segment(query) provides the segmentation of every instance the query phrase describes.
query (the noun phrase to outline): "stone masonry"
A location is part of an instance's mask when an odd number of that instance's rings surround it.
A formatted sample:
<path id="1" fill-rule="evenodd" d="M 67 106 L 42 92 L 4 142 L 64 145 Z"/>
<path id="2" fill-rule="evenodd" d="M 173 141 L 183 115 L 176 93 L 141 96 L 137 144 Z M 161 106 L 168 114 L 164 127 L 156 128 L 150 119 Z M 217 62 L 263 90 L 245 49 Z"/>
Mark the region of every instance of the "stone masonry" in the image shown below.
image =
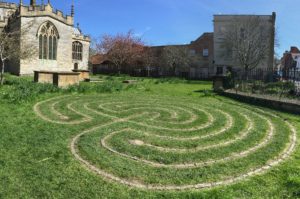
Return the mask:
<path id="1" fill-rule="evenodd" d="M 27 47 L 24 47 L 30 45 L 36 50 L 35 55 L 27 59 L 15 60 L 10 60 L 8 72 L 18 75 L 32 75 L 36 70 L 57 71 L 66 71 L 71 72 L 75 66 L 82 70 L 87 70 L 89 57 L 90 37 L 83 35 L 79 28 L 74 28 L 74 9 L 73 5 L 71 15 L 65 15 L 60 11 L 55 11 L 50 2 L 45 5 L 37 5 L 35 1 L 31 1 L 31 5 L 23 5 L 22 0 L 21 0 L 19 5 L 6 3 L 0 3 L 0 15 L 4 13 L 3 9 L 12 8 L 9 10 L 15 12 L 8 18 L 7 14 L 1 17 L 1 19 L 6 19 L 1 21 L 4 25 L 13 25 L 23 31 L 22 28 L 26 27 L 26 32 L 20 37 L 20 49 Z M 49 22 L 54 25 L 58 33 L 56 59 L 41 59 L 39 56 L 39 36 L 38 34 L 42 25 Z M 83 47 L 82 52 L 82 60 L 73 60 L 72 55 L 72 44 L 75 40 L 81 43 Z"/>

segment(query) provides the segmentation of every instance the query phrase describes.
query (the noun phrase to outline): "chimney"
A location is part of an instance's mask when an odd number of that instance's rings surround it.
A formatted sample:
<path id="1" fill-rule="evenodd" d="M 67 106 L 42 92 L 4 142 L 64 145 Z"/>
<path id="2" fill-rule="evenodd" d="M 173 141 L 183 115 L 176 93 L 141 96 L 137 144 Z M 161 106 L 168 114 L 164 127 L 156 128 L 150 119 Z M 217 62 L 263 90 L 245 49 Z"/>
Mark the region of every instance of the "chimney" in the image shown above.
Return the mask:
<path id="1" fill-rule="evenodd" d="M 276 12 L 272 12 L 272 17 L 275 23 L 276 17 Z"/>

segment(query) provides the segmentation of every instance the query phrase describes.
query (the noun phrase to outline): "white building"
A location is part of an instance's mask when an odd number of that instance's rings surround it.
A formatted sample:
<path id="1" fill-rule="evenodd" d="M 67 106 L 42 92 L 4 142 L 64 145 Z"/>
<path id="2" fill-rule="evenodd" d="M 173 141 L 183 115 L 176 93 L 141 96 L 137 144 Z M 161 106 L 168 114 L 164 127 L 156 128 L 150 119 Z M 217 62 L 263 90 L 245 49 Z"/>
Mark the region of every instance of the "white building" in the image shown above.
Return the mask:
<path id="1" fill-rule="evenodd" d="M 258 68 L 266 69 L 267 68 L 273 68 L 274 56 L 275 31 L 275 26 L 276 16 L 275 12 L 271 15 L 214 15 L 214 56 L 215 72 L 220 74 L 221 73 L 225 73 L 227 67 L 235 67 L 239 65 L 229 56 L 224 56 L 226 50 L 222 46 L 224 39 L 225 34 L 228 29 L 232 26 L 234 22 L 238 21 L 245 22 L 251 18 L 249 17 L 258 16 L 262 21 L 266 22 L 264 28 L 265 31 L 270 31 L 265 35 L 269 35 L 265 39 L 270 43 L 266 59 L 259 64 Z"/>

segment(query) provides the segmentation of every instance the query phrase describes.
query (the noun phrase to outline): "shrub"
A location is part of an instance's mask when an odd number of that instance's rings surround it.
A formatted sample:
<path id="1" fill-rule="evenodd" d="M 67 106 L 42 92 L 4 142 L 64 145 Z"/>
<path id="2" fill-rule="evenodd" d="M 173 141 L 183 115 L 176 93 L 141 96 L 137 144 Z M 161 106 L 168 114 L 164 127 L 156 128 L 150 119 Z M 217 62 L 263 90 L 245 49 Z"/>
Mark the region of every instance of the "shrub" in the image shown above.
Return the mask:
<path id="1" fill-rule="evenodd" d="M 230 73 L 229 72 L 223 80 L 223 83 L 224 89 L 230 89 L 234 88 L 234 86 L 235 84 L 233 75 Z"/>
<path id="2" fill-rule="evenodd" d="M 119 91 L 123 90 L 123 84 L 121 82 L 117 81 L 107 81 L 101 84 L 97 84 L 96 87 L 96 92 L 100 93 L 111 92 L 115 91 Z"/>
<path id="3" fill-rule="evenodd" d="M 88 84 L 84 83 L 82 83 L 82 84 L 70 86 L 66 89 L 62 90 L 66 93 L 86 93 L 91 91 L 92 90 Z"/>
<path id="4" fill-rule="evenodd" d="M 161 78 L 156 80 L 155 83 L 155 84 L 166 83 L 171 83 L 175 84 L 180 83 L 186 83 L 187 81 L 187 80 L 179 78 L 174 77 L 171 77 L 167 78 Z"/>
<path id="5" fill-rule="evenodd" d="M 59 92 L 59 88 L 56 87 L 50 84 L 35 84 L 31 81 L 19 79 L 21 80 L 17 81 L 13 80 L 14 81 L 9 82 L 10 87 L 3 93 L 2 94 L 2 98 L 8 101 L 13 103 L 17 103 L 31 100 L 35 98 L 39 95 L 46 93 L 52 93 Z"/>
<path id="6" fill-rule="evenodd" d="M 266 84 L 265 88 L 264 88 L 266 93 L 269 94 L 273 94 L 288 95 L 295 90 L 295 85 L 291 82 L 277 82 L 273 83 L 270 83 Z"/>

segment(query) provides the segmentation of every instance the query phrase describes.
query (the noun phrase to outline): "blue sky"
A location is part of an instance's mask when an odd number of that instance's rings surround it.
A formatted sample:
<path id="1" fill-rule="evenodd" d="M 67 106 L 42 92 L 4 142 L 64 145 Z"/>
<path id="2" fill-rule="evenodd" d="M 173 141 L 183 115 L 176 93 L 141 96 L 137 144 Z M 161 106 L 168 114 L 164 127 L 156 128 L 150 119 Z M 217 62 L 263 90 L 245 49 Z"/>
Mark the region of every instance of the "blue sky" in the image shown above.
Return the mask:
<path id="1" fill-rule="evenodd" d="M 277 50 L 280 57 L 284 51 L 289 49 L 292 44 L 300 47 L 300 35 L 297 30 L 300 30 L 299 0 L 75 0 L 75 20 L 80 23 L 82 30 L 93 37 L 98 37 L 106 33 L 113 34 L 120 32 L 126 32 L 131 29 L 134 30 L 137 35 L 141 35 L 148 45 L 183 44 L 194 40 L 204 32 L 209 32 L 213 31 L 213 14 L 271 14 L 274 10 L 277 14 L 277 27 L 280 46 Z M 52 5 L 56 8 L 68 13 L 70 12 L 70 7 L 72 0 L 51 0 Z M 9 2 L 19 2 L 19 0 L 12 0 Z M 24 0 L 25 3 L 29 3 L 29 0 Z M 36 0 L 39 4 L 41 0 Z"/>

